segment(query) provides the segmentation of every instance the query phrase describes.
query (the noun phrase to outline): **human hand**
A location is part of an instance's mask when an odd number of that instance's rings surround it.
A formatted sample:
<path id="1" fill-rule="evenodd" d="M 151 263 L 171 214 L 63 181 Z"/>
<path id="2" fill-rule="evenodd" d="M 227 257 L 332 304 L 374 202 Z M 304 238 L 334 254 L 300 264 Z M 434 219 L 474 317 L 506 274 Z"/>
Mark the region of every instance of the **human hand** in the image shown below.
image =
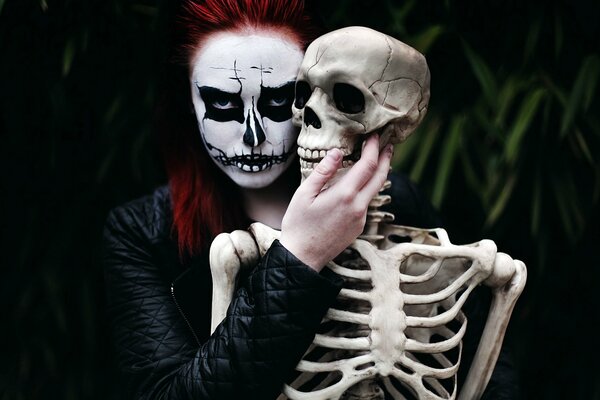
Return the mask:
<path id="1" fill-rule="evenodd" d="M 325 189 L 323 189 L 335 174 L 342 162 L 342 152 L 338 149 L 331 149 L 310 175 L 299 187 L 292 198 L 282 222 L 280 243 L 300 260 L 318 272 L 347 247 L 361 234 L 364 227 L 369 203 L 382 187 L 388 174 L 392 153 L 392 146 L 388 145 L 379 153 L 379 136 L 375 134 L 367 138 L 360 158 L 341 179 Z"/>

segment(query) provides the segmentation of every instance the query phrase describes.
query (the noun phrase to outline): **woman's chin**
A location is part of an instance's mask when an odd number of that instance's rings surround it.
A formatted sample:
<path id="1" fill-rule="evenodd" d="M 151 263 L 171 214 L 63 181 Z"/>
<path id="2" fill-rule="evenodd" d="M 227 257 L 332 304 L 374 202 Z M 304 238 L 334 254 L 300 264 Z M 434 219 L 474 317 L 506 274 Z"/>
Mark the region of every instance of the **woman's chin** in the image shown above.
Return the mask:
<path id="1" fill-rule="evenodd" d="M 240 168 L 233 166 L 222 167 L 223 172 L 239 187 L 247 189 L 261 189 L 269 186 L 279 178 L 284 173 L 291 163 L 289 159 L 288 162 L 273 165 L 265 169 L 256 171 L 249 171 L 250 168 Z"/>

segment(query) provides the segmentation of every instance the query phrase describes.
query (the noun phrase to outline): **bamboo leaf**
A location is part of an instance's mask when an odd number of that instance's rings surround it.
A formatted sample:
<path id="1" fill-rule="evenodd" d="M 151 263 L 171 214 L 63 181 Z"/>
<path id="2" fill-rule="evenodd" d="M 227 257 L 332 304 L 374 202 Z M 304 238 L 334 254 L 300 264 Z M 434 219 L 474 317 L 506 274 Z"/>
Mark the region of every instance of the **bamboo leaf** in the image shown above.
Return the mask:
<path id="1" fill-rule="evenodd" d="M 394 153 L 391 163 L 394 170 L 404 170 L 408 168 L 407 165 L 410 161 L 415 153 L 417 153 L 418 145 L 421 139 L 419 132 L 414 132 L 416 133 L 410 136 L 403 142 L 399 145 L 395 146 Z M 419 131 L 422 129 L 419 127 Z"/>
<path id="2" fill-rule="evenodd" d="M 478 177 L 472 162 L 467 151 L 461 151 L 460 154 L 464 174 L 467 182 L 474 192 L 479 193 L 483 192 L 483 184 Z"/>
<path id="3" fill-rule="evenodd" d="M 462 43 L 465 54 L 478 81 L 482 89 L 484 96 L 488 103 L 493 108 L 495 109 L 497 92 L 497 85 L 494 76 L 489 68 L 481 58 L 480 56 L 475 53 L 464 40 Z"/>
<path id="4" fill-rule="evenodd" d="M 562 11 L 558 9 L 558 5 L 554 13 L 554 50 L 555 58 L 559 59 L 558 58 L 562 49 L 564 38 L 563 24 L 561 19 Z"/>
<path id="5" fill-rule="evenodd" d="M 513 173 L 504 184 L 500 193 L 493 205 L 486 221 L 485 226 L 489 228 L 496 222 L 501 215 L 510 199 L 516 183 L 518 175 Z"/>
<path id="6" fill-rule="evenodd" d="M 538 168 L 534 182 L 531 211 L 531 225 L 530 229 L 533 236 L 537 236 L 539 231 L 541 217 L 542 211 L 542 184 L 541 175 Z"/>
<path id="7" fill-rule="evenodd" d="M 496 117 L 494 122 L 496 126 L 502 127 L 515 97 L 522 87 L 523 83 L 519 81 L 514 77 L 512 76 L 507 79 L 499 90 L 497 106 Z"/>
<path id="8" fill-rule="evenodd" d="M 560 132 L 560 136 L 564 137 L 572 127 L 576 116 L 582 102 L 584 103 L 584 108 L 590 104 L 595 92 L 595 88 L 598 78 L 598 68 L 599 62 L 597 56 L 587 56 L 584 60 L 579 70 L 568 99 L 561 126 Z"/>
<path id="9" fill-rule="evenodd" d="M 571 220 L 570 215 L 568 201 L 566 197 L 568 194 L 563 188 L 559 179 L 554 179 L 552 182 L 552 187 L 554 196 L 565 233 L 570 240 L 573 240 L 575 235 L 575 229 Z"/>
<path id="10" fill-rule="evenodd" d="M 75 53 L 75 43 L 73 39 L 70 39 L 67 43 L 64 49 L 63 54 L 63 61 L 62 76 L 65 77 L 69 74 L 71 68 Z"/>
<path id="11" fill-rule="evenodd" d="M 422 53 L 426 54 L 431 46 L 432 46 L 443 31 L 443 27 L 440 25 L 432 25 L 414 37 L 411 41 L 412 46 Z"/>
<path id="12" fill-rule="evenodd" d="M 119 96 L 115 98 L 106 112 L 104 116 L 104 122 L 107 126 L 110 122 L 112 122 L 119 110 L 120 111 L 122 107 L 122 100 L 121 96 Z"/>
<path id="13" fill-rule="evenodd" d="M 588 64 L 587 66 L 588 70 L 587 83 L 584 90 L 583 106 L 583 110 L 587 112 L 596 92 L 596 88 L 600 74 L 600 57 L 596 55 L 591 55 L 593 56 L 588 56 L 584 62 L 584 64 Z"/>
<path id="14" fill-rule="evenodd" d="M 411 179 L 417 182 L 419 182 L 432 150 L 433 146 L 437 139 L 440 127 L 439 121 L 435 121 L 430 128 L 426 133 L 422 142 L 422 144 L 419 148 L 418 155 L 415 163 L 411 171 L 410 176 Z"/>
<path id="15" fill-rule="evenodd" d="M 565 232 L 569 238 L 570 241 L 574 242 L 585 228 L 585 220 L 582 211 L 577 193 L 577 188 L 575 185 L 575 181 L 567 170 L 563 174 L 556 176 L 552 182 L 552 188 L 554 193 L 554 197 L 558 206 L 559 212 Z"/>
<path id="16" fill-rule="evenodd" d="M 538 42 L 539 36 L 541 29 L 542 24 L 542 20 L 539 16 L 530 26 L 527 35 L 526 43 L 525 43 L 523 55 L 525 62 L 528 62 L 535 53 L 535 48 Z"/>
<path id="17" fill-rule="evenodd" d="M 512 128 L 508 134 L 508 139 L 506 143 L 504 155 L 508 163 L 513 164 L 518 157 L 520 146 L 525 133 L 529 127 L 536 114 L 540 102 L 547 92 L 545 88 L 538 88 L 527 96 L 522 103 L 518 114 L 515 120 Z"/>
<path id="18" fill-rule="evenodd" d="M 456 156 L 459 150 L 460 138 L 463 133 L 465 118 L 464 116 L 459 116 L 454 118 L 443 146 L 440 163 L 439 162 L 432 199 L 433 205 L 439 208 L 444 198 L 449 179 Z"/>
<path id="19" fill-rule="evenodd" d="M 578 145 L 586 159 L 593 167 L 594 164 L 594 160 L 592 154 L 586 141 L 583 136 L 583 135 L 579 129 L 578 128 L 575 132 L 575 138 Z"/>

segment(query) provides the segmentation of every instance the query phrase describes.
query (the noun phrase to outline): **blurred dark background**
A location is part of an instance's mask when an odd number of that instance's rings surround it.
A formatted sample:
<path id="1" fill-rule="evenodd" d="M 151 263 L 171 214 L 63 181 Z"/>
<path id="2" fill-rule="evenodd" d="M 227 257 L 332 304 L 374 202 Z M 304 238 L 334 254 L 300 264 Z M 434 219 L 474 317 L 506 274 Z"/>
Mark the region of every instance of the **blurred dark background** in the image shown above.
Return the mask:
<path id="1" fill-rule="evenodd" d="M 416 47 L 427 56 L 432 75 L 432 98 L 429 112 L 421 128 L 396 151 L 394 166 L 416 180 L 445 218 L 452 241 L 465 244 L 485 237 L 495 240 L 501 250 L 527 263 L 529 281 L 510 322 L 508 344 L 513 346 L 524 399 L 600 399 L 600 374 L 595 329 L 599 321 L 600 265 L 597 252 L 600 241 L 600 124 L 598 87 L 600 74 L 600 1 L 458 1 L 446 0 L 396 1 L 338 0 L 317 6 L 328 29 L 349 25 L 364 25 L 386 32 Z M 151 117 L 159 80 L 167 58 L 168 22 L 178 1 L 156 0 L 0 0 L 0 180 L 2 301 L 0 399 L 112 399 L 119 388 L 103 308 L 103 278 L 99 259 L 100 235 L 108 209 L 142 195 L 166 181 Z"/>

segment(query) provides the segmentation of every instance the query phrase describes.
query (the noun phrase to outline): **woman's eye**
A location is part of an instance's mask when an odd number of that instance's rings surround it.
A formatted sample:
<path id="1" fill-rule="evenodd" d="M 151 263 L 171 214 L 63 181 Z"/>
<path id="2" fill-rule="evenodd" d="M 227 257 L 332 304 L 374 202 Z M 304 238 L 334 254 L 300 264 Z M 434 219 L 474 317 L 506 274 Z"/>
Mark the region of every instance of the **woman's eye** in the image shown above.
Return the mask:
<path id="1" fill-rule="evenodd" d="M 212 104 L 212 106 L 218 109 L 231 109 L 236 107 L 236 105 L 230 100 L 225 99 L 221 99 L 219 100 L 215 100 Z"/>
<path id="2" fill-rule="evenodd" d="M 286 97 L 277 97 L 269 100 L 268 105 L 269 106 L 274 106 L 276 107 L 288 105 L 290 103 L 290 99 Z"/>

